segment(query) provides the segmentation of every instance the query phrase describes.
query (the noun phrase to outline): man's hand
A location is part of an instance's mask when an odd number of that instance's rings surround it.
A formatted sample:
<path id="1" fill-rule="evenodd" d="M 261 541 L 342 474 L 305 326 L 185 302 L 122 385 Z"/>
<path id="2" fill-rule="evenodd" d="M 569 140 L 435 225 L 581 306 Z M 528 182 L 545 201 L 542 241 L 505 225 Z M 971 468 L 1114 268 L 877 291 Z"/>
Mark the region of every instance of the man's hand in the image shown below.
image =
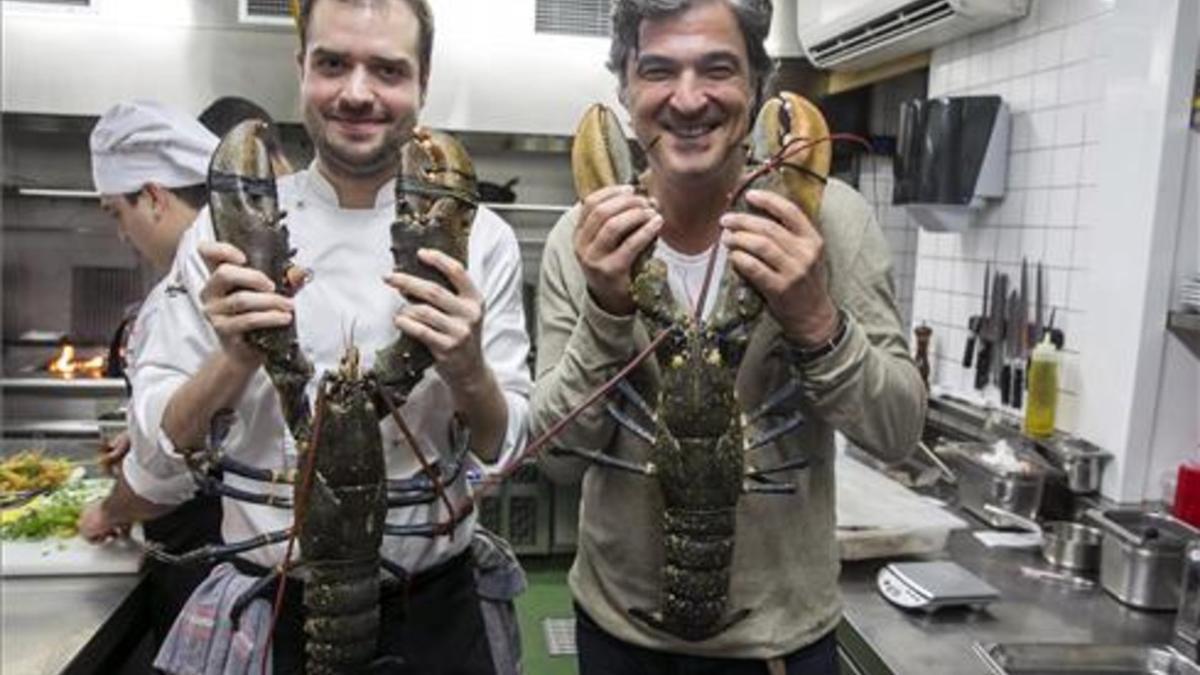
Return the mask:
<path id="1" fill-rule="evenodd" d="M 664 221 L 646 197 L 636 194 L 632 186 L 618 185 L 597 190 L 583 201 L 578 225 L 574 234 L 574 251 L 583 271 L 592 298 L 604 311 L 617 315 L 631 314 L 635 307 L 631 292 L 631 269 L 637 256 L 657 235 Z"/>
<path id="2" fill-rule="evenodd" d="M 117 523 L 110 515 L 106 507 L 107 498 L 88 503 L 81 512 L 77 525 L 80 535 L 91 544 L 99 544 L 114 538 L 126 536 L 129 531 L 129 523 Z"/>
<path id="3" fill-rule="evenodd" d="M 128 431 L 122 431 L 109 442 L 101 446 L 98 461 L 102 473 L 109 476 L 116 476 L 120 471 L 121 464 L 131 445 L 130 437 Z"/>
<path id="4" fill-rule="evenodd" d="M 729 249 L 729 258 L 736 271 L 763 295 L 773 316 L 780 324 L 786 337 L 802 346 L 816 346 L 832 338 L 838 326 L 837 310 L 827 290 L 822 235 L 800 208 L 782 196 L 768 191 L 750 190 L 746 196 L 748 203 L 768 214 L 763 216 L 746 213 L 727 213 L 722 216 L 723 240 Z"/>
<path id="5" fill-rule="evenodd" d="M 263 272 L 246 267 L 246 257 L 239 249 L 225 242 L 201 242 L 197 248 L 212 274 L 200 293 L 204 313 L 216 332 L 227 355 L 235 362 L 253 370 L 261 364 L 263 358 L 245 339 L 245 332 L 261 328 L 285 326 L 292 322 L 294 309 L 292 300 L 276 292 L 274 284 Z"/>
<path id="6" fill-rule="evenodd" d="M 436 283 L 405 273 L 391 273 L 385 277 L 385 282 L 400 292 L 409 302 L 395 317 L 394 324 L 400 331 L 418 340 L 430 350 L 436 362 L 436 366 L 458 400 L 463 398 L 458 395 L 491 376 L 482 352 L 482 325 L 484 313 L 484 301 L 462 264 L 442 252 L 430 249 L 423 249 L 417 252 L 421 262 L 441 272 L 455 288 L 453 292 Z"/>

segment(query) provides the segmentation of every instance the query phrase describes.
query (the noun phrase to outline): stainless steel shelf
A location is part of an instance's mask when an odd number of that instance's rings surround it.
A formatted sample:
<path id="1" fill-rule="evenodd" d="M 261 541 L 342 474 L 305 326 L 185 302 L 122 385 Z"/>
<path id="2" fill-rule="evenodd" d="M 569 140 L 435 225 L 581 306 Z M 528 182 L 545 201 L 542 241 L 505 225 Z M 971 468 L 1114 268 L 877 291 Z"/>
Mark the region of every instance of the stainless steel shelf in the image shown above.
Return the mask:
<path id="1" fill-rule="evenodd" d="M 96 421 L 80 420 L 47 420 L 15 421 L 9 420 L 4 423 L 3 434 L 5 439 L 80 439 L 97 440 L 116 433 L 116 431 L 106 432 L 104 425 Z"/>
<path id="2" fill-rule="evenodd" d="M 484 202 L 483 205 L 497 212 L 532 212 L 555 213 L 561 214 L 570 210 L 572 205 L 541 204 L 529 203 L 506 203 Z"/>
<path id="3" fill-rule="evenodd" d="M 115 378 L 82 378 L 69 380 L 45 378 L 2 378 L 0 382 L 0 392 L 7 396 L 20 395 L 77 398 L 124 398 L 126 394 L 126 385 L 124 380 Z"/>

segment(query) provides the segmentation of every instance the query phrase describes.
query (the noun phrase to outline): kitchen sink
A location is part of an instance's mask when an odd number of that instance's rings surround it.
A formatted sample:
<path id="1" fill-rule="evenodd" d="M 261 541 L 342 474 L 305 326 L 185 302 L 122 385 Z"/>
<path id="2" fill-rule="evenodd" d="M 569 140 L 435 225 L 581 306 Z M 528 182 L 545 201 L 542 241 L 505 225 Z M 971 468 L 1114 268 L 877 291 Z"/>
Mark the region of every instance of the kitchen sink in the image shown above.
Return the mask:
<path id="1" fill-rule="evenodd" d="M 995 675 L 1047 675 L 1072 674 L 1122 675 L 1200 675 L 1200 667 L 1177 650 L 1165 644 L 1135 645 L 1115 645 L 1052 643 L 995 643 L 991 644 L 976 644 L 975 650 Z"/>

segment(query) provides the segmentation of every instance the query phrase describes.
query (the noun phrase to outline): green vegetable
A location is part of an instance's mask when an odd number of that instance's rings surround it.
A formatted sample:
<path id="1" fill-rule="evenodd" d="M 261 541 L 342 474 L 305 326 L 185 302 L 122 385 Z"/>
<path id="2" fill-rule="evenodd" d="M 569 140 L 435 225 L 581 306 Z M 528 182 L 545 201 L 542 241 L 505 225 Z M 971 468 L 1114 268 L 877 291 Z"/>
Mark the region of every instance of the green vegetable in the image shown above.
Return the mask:
<path id="1" fill-rule="evenodd" d="M 19 517 L 0 526 L 0 540 L 37 540 L 51 538 L 71 538 L 77 533 L 76 523 L 85 504 L 107 495 L 112 483 L 111 479 L 87 479 L 69 483 L 49 494 L 38 498 L 24 507 Z"/>

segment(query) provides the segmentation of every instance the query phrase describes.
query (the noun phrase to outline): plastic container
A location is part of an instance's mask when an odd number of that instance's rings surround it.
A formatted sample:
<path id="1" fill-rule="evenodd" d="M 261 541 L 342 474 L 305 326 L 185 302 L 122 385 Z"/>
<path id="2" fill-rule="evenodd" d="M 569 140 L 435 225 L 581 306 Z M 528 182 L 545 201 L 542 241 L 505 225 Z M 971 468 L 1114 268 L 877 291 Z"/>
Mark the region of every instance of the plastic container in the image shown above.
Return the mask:
<path id="1" fill-rule="evenodd" d="M 1193 526 L 1200 527 L 1200 461 L 1193 460 L 1181 464 L 1178 469 L 1172 511 L 1176 517 Z"/>
<path id="2" fill-rule="evenodd" d="M 1050 437 L 1054 431 L 1059 388 L 1059 357 L 1056 348 L 1051 341 L 1049 330 L 1033 351 L 1027 377 L 1028 394 L 1025 413 L 1024 430 L 1030 437 L 1041 438 Z"/>

